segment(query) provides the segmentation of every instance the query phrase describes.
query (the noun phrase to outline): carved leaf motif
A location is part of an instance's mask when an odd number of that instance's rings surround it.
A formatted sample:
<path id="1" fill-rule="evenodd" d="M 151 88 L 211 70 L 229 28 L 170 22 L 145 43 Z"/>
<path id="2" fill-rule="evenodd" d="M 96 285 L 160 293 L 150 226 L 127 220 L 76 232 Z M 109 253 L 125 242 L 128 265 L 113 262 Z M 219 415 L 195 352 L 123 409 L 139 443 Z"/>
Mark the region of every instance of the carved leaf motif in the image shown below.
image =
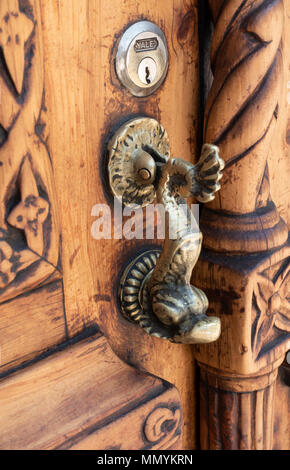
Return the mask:
<path id="1" fill-rule="evenodd" d="M 19 272 L 25 269 L 38 259 L 37 255 L 36 255 L 29 250 L 23 250 L 19 252 L 13 250 L 13 248 L 6 241 L 2 240 L 0 242 L 0 289 L 6 288 L 9 284 L 13 282 Z"/>
<path id="2" fill-rule="evenodd" d="M 25 55 L 25 51 L 24 47 L 27 40 L 32 33 L 34 24 L 28 17 L 19 10 L 18 0 L 1 0 L 0 7 L 0 45 L 2 49 L 7 67 L 14 85 L 19 95 L 21 93 L 22 89 L 24 73 Z"/>
<path id="3" fill-rule="evenodd" d="M 12 262 L 13 251 L 9 244 L 5 241 L 1 241 L 0 244 L 0 287 L 1 289 L 11 282 L 13 281 L 16 276 L 16 272 L 13 268 L 13 260 Z"/>
<path id="4" fill-rule="evenodd" d="M 253 325 L 252 332 L 252 345 L 254 353 L 257 355 L 270 337 L 274 326 L 284 331 L 290 332 L 290 279 L 290 266 L 289 259 L 285 259 L 283 263 L 277 266 L 274 275 L 273 267 L 261 274 L 257 275 L 257 281 L 254 287 L 253 298 L 253 309 L 256 315 Z"/>
<path id="5" fill-rule="evenodd" d="M 34 175 L 28 158 L 26 158 L 21 169 L 21 201 L 11 212 L 7 220 L 9 224 L 21 230 L 24 230 L 28 247 L 41 256 L 42 256 L 44 247 L 43 229 L 43 225 L 48 216 L 49 210 L 49 204 L 47 201 L 40 197 Z"/>
<path id="6" fill-rule="evenodd" d="M 253 308 L 256 312 L 256 319 L 254 323 L 254 330 L 255 332 L 253 340 L 253 350 L 257 355 L 261 347 L 261 344 L 265 343 L 268 337 L 272 330 L 274 323 L 274 319 L 275 313 L 271 310 L 271 306 L 269 301 L 275 292 L 275 287 L 273 283 L 268 279 L 262 275 L 258 275 L 256 284 L 254 288 L 253 301 Z"/>
<path id="7" fill-rule="evenodd" d="M 278 292 L 279 298 L 279 310 L 276 317 L 275 326 L 280 329 L 284 331 L 290 332 L 290 263 L 288 259 L 285 264 L 284 268 L 279 274 L 275 283 L 276 292 Z"/>

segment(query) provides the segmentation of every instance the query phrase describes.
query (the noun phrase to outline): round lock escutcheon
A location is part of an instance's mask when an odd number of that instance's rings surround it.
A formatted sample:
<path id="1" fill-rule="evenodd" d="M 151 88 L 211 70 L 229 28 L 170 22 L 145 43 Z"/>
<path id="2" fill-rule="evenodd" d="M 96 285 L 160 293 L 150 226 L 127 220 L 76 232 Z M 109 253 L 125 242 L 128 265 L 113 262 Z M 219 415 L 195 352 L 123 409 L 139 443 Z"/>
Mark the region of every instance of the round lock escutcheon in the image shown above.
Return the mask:
<path id="1" fill-rule="evenodd" d="M 168 51 L 166 39 L 160 28 L 155 24 L 149 21 L 139 21 L 130 26 L 124 33 L 120 40 L 116 56 L 116 72 L 118 77 L 121 82 L 134 96 L 141 97 L 148 96 L 158 89 L 163 82 L 166 76 L 168 68 Z"/>

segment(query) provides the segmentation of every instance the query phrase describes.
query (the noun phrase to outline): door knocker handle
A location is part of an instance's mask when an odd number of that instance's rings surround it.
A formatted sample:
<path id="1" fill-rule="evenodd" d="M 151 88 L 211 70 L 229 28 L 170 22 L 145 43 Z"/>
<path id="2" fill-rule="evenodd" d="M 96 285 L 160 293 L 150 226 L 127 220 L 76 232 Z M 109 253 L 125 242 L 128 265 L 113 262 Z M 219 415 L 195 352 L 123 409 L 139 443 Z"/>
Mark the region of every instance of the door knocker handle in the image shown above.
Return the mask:
<path id="1" fill-rule="evenodd" d="M 121 278 L 119 293 L 121 309 L 124 316 L 131 321 L 138 324 L 149 334 L 178 343 L 207 343 L 217 340 L 220 334 L 220 318 L 207 316 L 208 301 L 205 293 L 190 284 L 190 279 L 201 250 L 202 236 L 194 217 L 184 199 L 193 196 L 200 202 L 204 203 L 212 200 L 220 187 L 219 181 L 222 177 L 223 161 L 219 156 L 218 147 L 208 144 L 203 145 L 201 157 L 198 163 L 194 165 L 181 159 L 170 157 L 169 140 L 165 129 L 154 119 L 141 117 L 129 121 L 118 130 L 110 141 L 108 147 L 108 167 L 109 181 L 112 192 L 124 205 L 133 207 L 137 205 L 144 207 L 153 202 L 157 195 L 157 203 L 162 204 L 165 210 L 165 240 L 162 250 L 154 249 L 141 253 L 125 268 Z"/>

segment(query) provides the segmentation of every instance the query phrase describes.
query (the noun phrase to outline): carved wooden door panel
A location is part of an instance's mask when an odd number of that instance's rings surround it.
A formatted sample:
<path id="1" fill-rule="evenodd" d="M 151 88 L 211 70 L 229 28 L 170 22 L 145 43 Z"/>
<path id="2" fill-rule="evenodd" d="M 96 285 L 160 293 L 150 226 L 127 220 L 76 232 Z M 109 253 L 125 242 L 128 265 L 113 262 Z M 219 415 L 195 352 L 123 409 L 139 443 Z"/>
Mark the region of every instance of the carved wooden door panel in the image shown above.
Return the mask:
<path id="1" fill-rule="evenodd" d="M 93 206 L 106 202 L 105 172 L 103 166 L 105 143 L 113 128 L 129 116 L 143 114 L 161 118 L 162 112 L 166 126 L 177 132 L 176 151 L 190 160 L 196 145 L 198 98 L 197 77 L 197 10 L 195 2 L 171 1 L 169 10 L 167 2 L 79 1 L 0 0 L 0 185 L 1 199 L 0 222 L 0 374 L 0 447 L 4 449 L 71 448 L 113 448 L 150 449 L 194 447 L 194 368 L 191 348 L 163 343 L 137 330 L 120 316 L 116 298 L 117 284 L 121 269 L 141 242 L 120 240 L 96 240 L 91 236 Z M 170 52 L 176 64 L 165 89 L 147 99 L 137 99 L 121 87 L 113 67 L 114 51 L 124 26 L 143 17 L 151 19 L 163 29 L 169 41 Z M 176 125 L 173 113 L 176 105 L 187 110 L 185 119 Z M 187 78 L 186 86 L 180 86 L 174 104 L 170 99 L 183 73 Z M 183 407 L 188 424 L 182 425 L 180 393 L 183 397 Z M 122 359 L 136 368 L 129 367 L 111 352 L 109 343 Z M 162 379 L 148 375 L 147 370 Z M 170 382 L 180 386 L 179 392 Z"/>
<path id="2" fill-rule="evenodd" d="M 289 136 L 285 138 L 289 113 L 287 93 L 290 57 L 286 45 L 289 38 L 290 7 L 283 0 L 231 1 L 156 0 L 1 0 L 0 10 L 0 448 L 103 449 L 289 448 L 289 371 L 281 365 L 289 348 Z M 209 300 L 208 314 L 221 317 L 221 339 L 210 345 L 197 346 L 178 344 L 155 338 L 122 317 L 118 297 L 119 278 L 125 265 L 147 246 L 159 246 L 161 241 L 118 238 L 93 239 L 94 205 L 104 204 L 114 212 L 106 170 L 106 150 L 109 139 L 120 125 L 136 116 L 152 117 L 162 124 L 169 135 L 172 154 L 196 163 L 203 141 L 218 145 L 226 165 L 220 195 L 202 212 L 201 227 L 204 234 L 204 249 L 193 275 L 194 284 L 205 291 Z M 125 27 L 144 18 L 160 26 L 168 43 L 169 67 L 166 80 L 152 96 L 135 98 L 119 81 L 114 65 L 117 47 Z M 211 41 L 211 71 L 209 50 Z"/>

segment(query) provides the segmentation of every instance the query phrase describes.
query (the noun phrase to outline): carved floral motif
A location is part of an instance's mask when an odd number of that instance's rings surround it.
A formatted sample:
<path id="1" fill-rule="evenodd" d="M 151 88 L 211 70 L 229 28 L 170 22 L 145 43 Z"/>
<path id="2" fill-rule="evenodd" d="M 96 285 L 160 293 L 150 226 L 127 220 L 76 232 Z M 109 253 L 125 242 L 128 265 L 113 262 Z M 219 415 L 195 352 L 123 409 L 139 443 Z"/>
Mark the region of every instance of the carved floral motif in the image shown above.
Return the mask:
<path id="1" fill-rule="evenodd" d="M 1 289 L 14 280 L 16 276 L 16 269 L 17 263 L 20 257 L 16 255 L 10 245 L 6 241 L 1 241 L 0 244 L 0 289 Z"/>
<path id="2" fill-rule="evenodd" d="M 12 247 L 5 241 L 0 241 L 0 290 L 3 289 L 13 282 L 17 275 L 19 273 L 24 270 L 39 259 L 31 250 L 14 251 Z"/>
<path id="3" fill-rule="evenodd" d="M 1 0 L 0 5 L 0 84 L 1 95 L 0 108 L 0 303 L 42 283 L 57 271 L 59 238 L 55 210 L 53 176 L 51 165 L 46 145 L 37 131 L 39 119 L 43 119 L 44 82 L 42 49 L 38 29 L 40 24 L 34 20 L 33 15 L 37 5 L 32 0 L 27 9 L 27 2 L 15 0 Z"/>
<path id="4" fill-rule="evenodd" d="M 252 348 L 255 356 L 257 356 L 264 346 L 270 341 L 273 336 L 273 330 L 274 326 L 283 331 L 290 332 L 290 262 L 289 258 L 285 260 L 257 275 L 257 280 L 254 287 L 253 296 L 253 307 L 254 318 L 252 326 Z"/>

